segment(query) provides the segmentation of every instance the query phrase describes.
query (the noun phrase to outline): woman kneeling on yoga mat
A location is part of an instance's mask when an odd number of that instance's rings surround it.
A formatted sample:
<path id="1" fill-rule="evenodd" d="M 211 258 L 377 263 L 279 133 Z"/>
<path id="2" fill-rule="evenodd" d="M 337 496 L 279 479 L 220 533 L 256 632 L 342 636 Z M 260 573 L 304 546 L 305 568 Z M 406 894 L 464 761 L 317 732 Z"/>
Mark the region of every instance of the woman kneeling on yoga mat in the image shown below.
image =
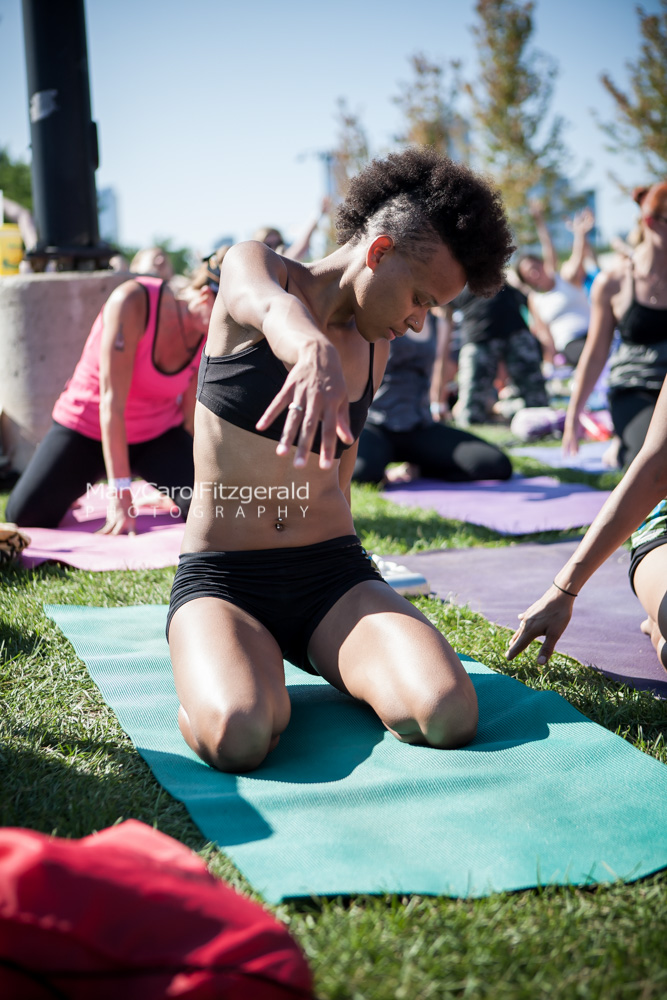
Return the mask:
<path id="1" fill-rule="evenodd" d="M 276 745 L 290 718 L 290 702 L 284 679 L 283 657 L 371 706 L 399 741 L 454 748 L 469 741 L 477 730 L 476 692 L 459 660 L 437 628 L 381 579 L 355 534 L 348 498 L 357 442 L 375 389 L 380 383 L 392 339 L 423 327 L 429 307 L 449 302 L 468 283 L 476 294 L 492 294 L 503 280 L 502 269 L 513 247 L 499 195 L 467 168 L 427 150 L 411 149 L 370 164 L 354 181 L 337 217 L 339 248 L 324 260 L 307 264 L 284 258 L 258 242 L 241 243 L 228 251 L 200 369 L 195 417 L 195 488 L 171 599 L 167 631 L 180 706 L 178 723 L 189 746 L 215 768 L 235 772 L 256 768 Z"/>
<path id="2" fill-rule="evenodd" d="M 180 291 L 174 292 L 166 281 L 154 276 L 131 276 L 112 292 L 93 324 L 75 371 L 54 406 L 51 426 L 13 490 L 6 507 L 6 518 L 20 526 L 56 528 L 73 502 L 86 493 L 87 486 L 108 479 L 107 520 L 100 533 L 115 535 L 134 531 L 136 514 L 131 488 L 131 475 L 137 474 L 168 495 L 183 515 L 187 515 L 194 479 L 192 429 L 197 367 L 219 282 L 219 266 L 226 251 L 224 247 L 203 264 Z"/>
<path id="3" fill-rule="evenodd" d="M 632 553 L 629 572 L 631 585 L 648 616 L 641 629 L 651 637 L 661 665 L 667 669 L 667 502 L 667 415 L 667 379 L 665 379 L 642 447 L 622 480 L 610 495 L 571 558 L 556 575 L 552 584 L 541 598 L 519 616 L 521 624 L 512 638 L 506 657 L 512 659 L 538 637 L 546 636 L 536 662 L 546 664 L 571 617 L 574 599 L 583 585 L 601 564 L 631 535 Z"/>

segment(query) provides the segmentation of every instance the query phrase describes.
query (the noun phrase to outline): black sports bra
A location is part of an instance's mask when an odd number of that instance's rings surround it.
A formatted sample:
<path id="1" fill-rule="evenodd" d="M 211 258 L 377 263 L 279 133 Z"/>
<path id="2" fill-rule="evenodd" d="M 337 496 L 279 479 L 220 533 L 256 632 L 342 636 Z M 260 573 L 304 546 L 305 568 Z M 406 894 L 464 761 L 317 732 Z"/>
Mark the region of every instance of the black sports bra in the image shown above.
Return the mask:
<path id="1" fill-rule="evenodd" d="M 264 437 L 278 441 L 282 434 L 287 413 L 283 411 L 265 431 L 256 430 L 256 423 L 285 384 L 288 372 L 284 365 L 273 353 L 267 341 L 265 337 L 257 343 L 235 354 L 218 357 L 212 357 L 202 353 L 198 378 L 197 399 L 213 413 L 232 424 Z M 361 434 L 373 396 L 373 372 L 374 346 L 371 342 L 368 380 L 362 398 L 349 404 L 349 423 L 355 442 Z M 311 448 L 312 452 L 319 453 L 321 442 L 321 427 L 318 426 Z M 337 437 L 335 457 L 340 458 L 344 450 L 350 446 Z"/>
<path id="2" fill-rule="evenodd" d="M 634 273 L 633 269 L 632 276 L 632 300 L 627 310 L 617 325 L 622 341 L 626 343 L 649 346 L 662 341 L 667 341 L 667 308 L 660 308 L 650 307 L 638 302 L 636 298 Z"/>

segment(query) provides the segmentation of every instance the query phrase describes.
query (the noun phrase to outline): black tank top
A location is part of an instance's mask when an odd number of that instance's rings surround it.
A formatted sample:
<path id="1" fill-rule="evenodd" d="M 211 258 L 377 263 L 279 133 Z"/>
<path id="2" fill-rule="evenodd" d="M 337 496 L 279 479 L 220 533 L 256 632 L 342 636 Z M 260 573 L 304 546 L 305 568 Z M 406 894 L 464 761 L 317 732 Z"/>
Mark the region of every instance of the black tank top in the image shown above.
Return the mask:
<path id="1" fill-rule="evenodd" d="M 259 435 L 278 441 L 282 434 L 287 414 L 284 410 L 266 430 L 258 431 L 255 424 L 284 385 L 288 372 L 284 365 L 273 353 L 267 341 L 265 337 L 257 343 L 235 354 L 218 357 L 211 357 L 202 352 L 198 378 L 197 399 L 213 413 L 232 424 Z M 373 394 L 373 373 L 374 345 L 371 342 L 368 379 L 362 398 L 349 404 L 349 418 L 350 428 L 356 442 L 364 426 Z M 311 448 L 312 452 L 319 453 L 321 442 L 321 428 L 318 426 Z M 337 460 L 350 445 L 337 438 L 335 455 Z"/>
<path id="2" fill-rule="evenodd" d="M 634 273 L 633 269 L 632 276 L 632 302 L 617 325 L 622 341 L 628 344 L 635 344 L 649 346 L 667 340 L 667 308 L 656 308 L 647 306 L 638 302 L 636 298 Z"/>

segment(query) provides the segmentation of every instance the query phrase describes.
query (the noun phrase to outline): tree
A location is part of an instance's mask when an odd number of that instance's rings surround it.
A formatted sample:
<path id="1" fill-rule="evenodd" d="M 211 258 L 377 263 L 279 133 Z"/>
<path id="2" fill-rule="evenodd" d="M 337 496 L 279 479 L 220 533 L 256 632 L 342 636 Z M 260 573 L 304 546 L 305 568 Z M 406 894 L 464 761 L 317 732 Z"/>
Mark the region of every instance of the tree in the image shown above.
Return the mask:
<path id="1" fill-rule="evenodd" d="M 468 125 L 455 108 L 458 92 L 457 84 L 460 64 L 454 60 L 449 64 L 454 74 L 449 86 L 445 88 L 445 67 L 431 61 L 422 53 L 415 53 L 409 60 L 414 75 L 412 82 L 400 84 L 401 93 L 391 99 L 402 111 L 405 118 L 405 132 L 397 137 L 397 142 L 435 147 L 438 152 L 456 158 L 470 158 Z"/>
<path id="2" fill-rule="evenodd" d="M 349 185 L 350 179 L 364 167 L 369 159 L 369 149 L 365 129 L 358 114 L 350 111 L 344 98 L 339 98 L 337 104 L 337 111 L 338 133 L 337 144 L 333 151 L 332 164 L 333 197 L 336 202 L 343 200 L 346 196 Z"/>
<path id="3" fill-rule="evenodd" d="M 338 205 L 346 196 L 351 178 L 357 174 L 369 161 L 369 150 L 367 136 L 359 114 L 350 110 L 345 99 L 341 97 L 337 102 L 337 111 L 335 117 L 338 124 L 338 131 L 336 147 L 321 156 L 327 164 L 329 184 L 328 194 L 334 207 Z M 335 224 L 332 212 L 326 236 L 326 253 L 330 252 L 336 247 Z"/>
<path id="4" fill-rule="evenodd" d="M 16 202 L 23 207 L 31 211 L 33 206 L 31 180 L 31 170 L 30 165 L 19 160 L 13 161 L 7 148 L 0 148 L 0 188 L 6 197 Z"/>
<path id="5" fill-rule="evenodd" d="M 661 12 L 649 15 L 640 5 L 636 8 L 642 40 L 641 53 L 637 62 L 627 64 L 630 76 L 630 93 L 623 92 L 606 73 L 600 80 L 615 102 L 616 123 L 598 123 L 611 140 L 610 151 L 627 150 L 639 156 L 652 179 L 663 179 L 667 173 L 667 0 L 660 0 Z"/>
<path id="6" fill-rule="evenodd" d="M 171 237 L 160 236 L 155 238 L 154 245 L 163 250 L 168 256 L 175 274 L 186 274 L 196 269 L 200 262 L 190 247 L 176 247 L 172 246 L 173 241 Z"/>
<path id="7" fill-rule="evenodd" d="M 562 167 L 566 153 L 562 137 L 564 122 L 558 115 L 549 121 L 549 110 L 557 68 L 552 59 L 537 51 L 529 51 L 528 47 L 533 30 L 533 2 L 517 0 L 477 0 L 475 10 L 480 21 L 472 29 L 477 42 L 481 81 L 475 86 L 468 84 L 466 89 L 472 99 L 474 120 L 478 130 L 482 165 L 491 173 L 502 192 L 509 218 L 517 239 L 530 240 L 534 234 L 527 206 L 531 195 L 539 195 L 548 216 L 551 192 L 562 180 Z"/>

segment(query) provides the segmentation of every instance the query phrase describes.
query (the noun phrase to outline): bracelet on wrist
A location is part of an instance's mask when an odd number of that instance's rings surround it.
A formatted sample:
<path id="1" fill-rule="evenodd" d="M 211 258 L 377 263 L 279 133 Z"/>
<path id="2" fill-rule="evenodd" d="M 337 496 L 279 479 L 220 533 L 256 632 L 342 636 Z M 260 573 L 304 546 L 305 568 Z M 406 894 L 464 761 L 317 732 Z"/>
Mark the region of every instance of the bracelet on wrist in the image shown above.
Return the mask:
<path id="1" fill-rule="evenodd" d="M 560 591 L 570 597 L 575 598 L 580 595 L 574 593 L 559 586 L 554 579 L 553 585 Z"/>
<path id="2" fill-rule="evenodd" d="M 118 477 L 110 479 L 110 485 L 116 495 L 118 495 L 123 492 L 131 490 L 131 477 L 127 476 L 128 477 Z"/>

